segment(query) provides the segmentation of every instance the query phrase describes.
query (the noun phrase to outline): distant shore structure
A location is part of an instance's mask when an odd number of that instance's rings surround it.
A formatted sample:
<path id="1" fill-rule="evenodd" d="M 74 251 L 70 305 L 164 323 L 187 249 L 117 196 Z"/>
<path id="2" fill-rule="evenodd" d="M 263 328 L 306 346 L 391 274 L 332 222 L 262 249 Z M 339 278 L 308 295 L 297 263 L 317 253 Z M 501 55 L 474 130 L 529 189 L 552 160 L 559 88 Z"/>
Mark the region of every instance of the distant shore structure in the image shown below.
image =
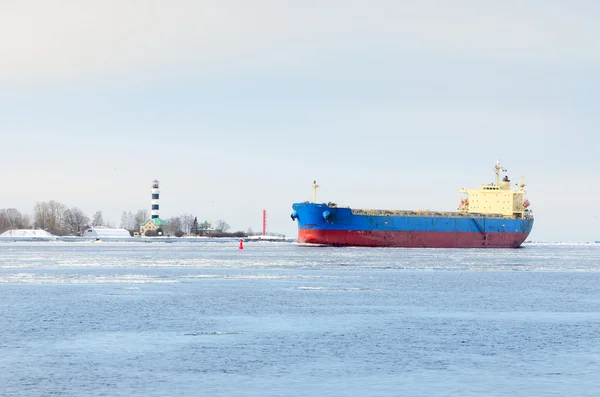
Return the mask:
<path id="1" fill-rule="evenodd" d="M 87 238 L 128 238 L 132 236 L 129 231 L 123 228 L 112 228 L 101 226 L 91 226 L 84 229 L 82 233 L 82 237 Z"/>
<path id="2" fill-rule="evenodd" d="M 266 236 L 267 232 L 267 213 L 265 208 L 262 212 L 262 236 Z"/>
<path id="3" fill-rule="evenodd" d="M 152 219 L 159 218 L 159 196 L 160 192 L 159 187 L 159 181 L 155 178 L 152 183 L 151 196 L 151 217 Z"/>
<path id="4" fill-rule="evenodd" d="M 159 218 L 159 196 L 160 192 L 159 185 L 159 181 L 156 179 L 154 179 L 151 185 L 151 219 L 144 222 L 139 225 L 140 229 L 139 233 L 141 236 L 154 235 L 163 236 L 163 227 L 168 225 L 167 222 Z"/>

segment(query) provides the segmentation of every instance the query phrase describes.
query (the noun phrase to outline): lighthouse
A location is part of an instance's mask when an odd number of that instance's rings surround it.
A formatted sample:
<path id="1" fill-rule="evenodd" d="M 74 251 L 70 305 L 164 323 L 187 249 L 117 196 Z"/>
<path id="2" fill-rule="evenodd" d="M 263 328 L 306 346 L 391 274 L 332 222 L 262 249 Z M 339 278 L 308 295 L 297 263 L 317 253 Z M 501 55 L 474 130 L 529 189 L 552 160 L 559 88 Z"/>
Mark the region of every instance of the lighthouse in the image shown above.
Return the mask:
<path id="1" fill-rule="evenodd" d="M 148 220 L 140 224 L 140 230 L 139 234 L 143 236 L 159 236 L 163 235 L 163 226 L 169 226 L 167 222 L 159 218 L 159 181 L 155 179 L 152 183 L 151 188 L 151 219 Z"/>
<path id="2" fill-rule="evenodd" d="M 151 196 L 151 217 L 152 219 L 159 218 L 159 181 L 155 179 L 152 183 Z"/>

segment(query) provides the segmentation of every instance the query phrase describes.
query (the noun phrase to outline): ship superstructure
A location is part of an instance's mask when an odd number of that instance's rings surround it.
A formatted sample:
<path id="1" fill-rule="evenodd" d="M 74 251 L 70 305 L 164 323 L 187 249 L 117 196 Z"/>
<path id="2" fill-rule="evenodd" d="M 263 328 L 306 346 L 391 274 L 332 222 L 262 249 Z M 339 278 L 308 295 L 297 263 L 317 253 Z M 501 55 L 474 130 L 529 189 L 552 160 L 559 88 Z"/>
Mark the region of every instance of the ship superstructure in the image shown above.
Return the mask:
<path id="1" fill-rule="evenodd" d="M 468 198 L 462 199 L 458 211 L 465 212 L 471 214 L 496 215 L 521 219 L 527 217 L 530 213 L 528 208 L 530 204 L 524 197 L 526 193 L 524 189 L 525 186 L 524 177 L 522 177 L 517 189 L 512 189 L 510 180 L 506 174 L 501 178 L 501 173 L 506 171 L 498 161 L 494 167 L 495 173 L 495 183 L 489 184 L 481 185 L 479 189 L 460 189 L 459 192 L 466 194 Z"/>

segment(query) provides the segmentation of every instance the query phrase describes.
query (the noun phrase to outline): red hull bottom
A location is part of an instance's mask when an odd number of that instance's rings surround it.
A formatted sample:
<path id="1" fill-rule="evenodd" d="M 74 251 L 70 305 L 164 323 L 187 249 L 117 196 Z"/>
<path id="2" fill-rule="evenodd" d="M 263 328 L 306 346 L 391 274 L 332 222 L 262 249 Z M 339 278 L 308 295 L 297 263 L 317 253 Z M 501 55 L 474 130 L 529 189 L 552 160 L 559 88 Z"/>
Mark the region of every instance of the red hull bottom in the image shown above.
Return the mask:
<path id="1" fill-rule="evenodd" d="M 299 229 L 298 234 L 298 243 L 317 244 L 336 246 L 388 247 L 427 248 L 517 248 L 524 242 L 529 233 L 511 233 L 507 232 L 499 233 L 486 233 L 488 234 L 465 232 L 415 232 L 387 231 L 359 231 L 333 230 Z"/>

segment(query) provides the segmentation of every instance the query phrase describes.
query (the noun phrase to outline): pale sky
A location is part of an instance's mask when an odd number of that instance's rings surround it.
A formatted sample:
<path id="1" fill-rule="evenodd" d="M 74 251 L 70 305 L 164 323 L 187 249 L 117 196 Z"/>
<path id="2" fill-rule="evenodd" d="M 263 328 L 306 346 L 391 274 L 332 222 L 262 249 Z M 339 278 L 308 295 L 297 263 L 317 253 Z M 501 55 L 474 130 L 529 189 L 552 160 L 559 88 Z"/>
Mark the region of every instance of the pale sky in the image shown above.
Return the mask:
<path id="1" fill-rule="evenodd" d="M 118 226 L 122 210 L 150 209 L 150 183 L 155 177 L 161 181 L 161 218 L 191 213 L 201 220 L 225 219 L 234 230 L 260 229 L 262 209 L 267 209 L 269 231 L 296 235 L 296 225 L 289 217 L 292 203 L 311 199 L 313 178 L 319 182 L 319 200 L 363 208 L 455 210 L 462 197 L 456 190 L 492 182 L 494 162 L 499 158 L 515 182 L 524 174 L 536 221 L 530 239 L 537 241 L 600 241 L 600 189 L 597 175 L 600 159 L 600 79 L 600 4 L 595 1 L 484 1 L 480 0 L 362 1 L 309 0 L 129 1 L 37 1 L 0 2 L 0 174 L 3 180 L 0 208 L 16 208 L 31 215 L 35 201 L 57 200 L 70 207 L 80 207 L 90 218 L 97 209 Z"/>

